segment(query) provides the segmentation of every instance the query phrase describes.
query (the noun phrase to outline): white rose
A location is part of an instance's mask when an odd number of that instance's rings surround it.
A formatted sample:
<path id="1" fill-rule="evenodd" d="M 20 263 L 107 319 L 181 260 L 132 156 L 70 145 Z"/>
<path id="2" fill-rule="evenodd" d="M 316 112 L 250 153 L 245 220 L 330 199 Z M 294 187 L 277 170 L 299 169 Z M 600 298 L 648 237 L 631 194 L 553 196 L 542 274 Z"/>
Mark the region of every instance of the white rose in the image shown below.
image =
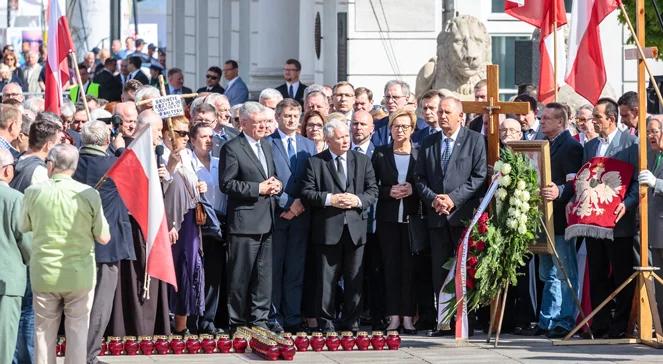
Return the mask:
<path id="1" fill-rule="evenodd" d="M 505 163 L 502 165 L 501 172 L 503 175 L 507 175 L 511 172 L 512 168 L 509 163 Z"/>
<path id="2" fill-rule="evenodd" d="M 507 221 L 507 227 L 508 227 L 513 230 L 516 230 L 518 227 L 518 223 L 516 219 L 509 219 L 511 220 Z"/>
<path id="3" fill-rule="evenodd" d="M 509 201 L 511 206 L 518 207 L 520 204 L 520 200 L 514 196 L 512 196 Z"/>
<path id="4" fill-rule="evenodd" d="M 521 192 L 520 190 L 516 190 L 513 192 L 513 196 L 519 199 L 521 199 Z"/>
<path id="5" fill-rule="evenodd" d="M 518 219 L 519 224 L 522 225 L 526 225 L 527 221 L 527 216 L 525 214 L 521 214 Z"/>
<path id="6" fill-rule="evenodd" d="M 513 216 L 518 211 L 513 207 L 509 207 L 508 212 L 507 210 L 508 215 Z"/>
<path id="7" fill-rule="evenodd" d="M 517 185 L 517 189 L 520 190 L 525 190 L 527 186 L 524 180 L 518 180 Z"/>
<path id="8" fill-rule="evenodd" d="M 507 191 L 503 188 L 499 188 L 496 193 L 497 199 L 500 200 L 504 200 L 507 196 Z"/>
<path id="9" fill-rule="evenodd" d="M 519 224 L 517 230 L 519 234 L 525 234 L 527 231 L 526 225 L 524 224 Z"/>
<path id="10" fill-rule="evenodd" d="M 503 162 L 498 160 L 495 164 L 493 169 L 496 173 L 501 172 L 501 170 L 503 166 Z"/>
<path id="11" fill-rule="evenodd" d="M 530 207 L 530 205 L 526 202 L 522 202 L 520 207 L 525 213 L 529 211 Z"/>
<path id="12" fill-rule="evenodd" d="M 501 178 L 500 183 L 500 185 L 504 187 L 508 187 L 511 183 L 511 179 L 510 176 L 506 175 L 505 175 Z"/>
<path id="13" fill-rule="evenodd" d="M 520 199 L 526 202 L 530 200 L 530 193 L 527 191 L 523 191 L 522 190 Z"/>

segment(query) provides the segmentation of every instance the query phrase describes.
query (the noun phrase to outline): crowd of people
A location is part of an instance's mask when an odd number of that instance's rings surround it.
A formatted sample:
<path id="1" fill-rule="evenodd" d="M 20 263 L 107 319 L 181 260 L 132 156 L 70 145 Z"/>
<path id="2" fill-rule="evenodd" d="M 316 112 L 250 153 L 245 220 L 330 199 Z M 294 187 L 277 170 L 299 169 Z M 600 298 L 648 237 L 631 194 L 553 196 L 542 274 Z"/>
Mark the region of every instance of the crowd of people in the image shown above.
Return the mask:
<path id="1" fill-rule="evenodd" d="M 182 98 L 187 113 L 166 122 L 153 109 L 149 100 L 159 97 L 157 75 L 167 73 L 167 94 L 192 94 L 179 68 L 165 69 L 165 61 L 153 46 L 128 38 L 126 50 L 118 42 L 78 64 L 86 102 L 73 82 L 65 97 L 60 115 L 45 111 L 43 97 L 30 95 L 39 57 L 29 53 L 25 56 L 26 67 L 3 86 L 0 113 L 0 241 L 4 269 L 0 273 L 0 361 L 52 363 L 62 315 L 70 363 L 97 363 L 103 336 L 218 334 L 249 324 L 278 332 L 357 330 L 362 326 L 433 336 L 451 334 L 449 322 L 437 322 L 436 301 L 448 271 L 444 268 L 484 192 L 490 168 L 486 159 L 487 115 L 464 114 L 461 100 L 434 89 L 416 99 L 407 83 L 396 79 L 385 83 L 382 100 L 376 102 L 370 89 L 342 81 L 332 85 L 304 85 L 299 79 L 301 64 L 293 58 L 284 62 L 284 84 L 263 90 L 253 102 L 233 60 L 209 68 L 195 98 Z M 550 141 L 552 184 L 541 189 L 542 198 L 554 202 L 555 245 L 574 287 L 568 288 L 550 256 L 528 257 L 539 273 L 525 267 L 510 299 L 504 331 L 561 338 L 573 328 L 578 313 L 572 295 L 578 295 L 577 240 L 565 240 L 566 204 L 574 197 L 571 175 L 595 155 L 621 159 L 637 167 L 637 93 L 625 93 L 617 102 L 607 98 L 575 110 L 561 103 L 537 104 L 535 87 L 528 86 L 514 100 L 531 103 L 528 115 L 507 115 L 498 126 L 502 148 L 508 141 L 541 139 Z M 150 126 L 162 189 L 178 289 L 145 275 L 146 244 L 138 222 L 129 214 L 112 180 L 102 178 L 139 132 Z M 592 306 L 596 306 L 632 272 L 638 227 L 636 219 L 638 175 L 616 211 L 615 241 L 586 237 L 586 245 Z M 594 336 L 615 338 L 626 335 L 633 290 L 632 284 L 615 298 L 610 308 L 593 319 Z M 653 115 L 646 130 L 653 157 L 638 181 L 651 187 L 652 199 L 663 195 L 662 137 L 663 115 Z M 657 242 L 659 213 L 649 213 L 654 264 L 663 263 L 663 247 Z M 485 79 L 475 85 L 475 101 L 485 101 L 487 85 Z M 539 304 L 531 304 L 529 281 L 539 282 Z M 471 317 L 473 327 L 488 329 L 484 311 Z M 17 55 L 5 49 L 3 63 L 13 63 Z M 149 64 L 150 76 L 140 69 Z"/>

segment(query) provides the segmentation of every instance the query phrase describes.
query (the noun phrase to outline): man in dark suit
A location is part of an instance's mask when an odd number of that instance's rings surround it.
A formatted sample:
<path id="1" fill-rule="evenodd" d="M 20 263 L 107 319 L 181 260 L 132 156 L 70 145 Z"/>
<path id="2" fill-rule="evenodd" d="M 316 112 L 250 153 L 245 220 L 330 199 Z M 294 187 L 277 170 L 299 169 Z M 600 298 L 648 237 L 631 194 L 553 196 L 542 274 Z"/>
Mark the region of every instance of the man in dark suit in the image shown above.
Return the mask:
<path id="1" fill-rule="evenodd" d="M 242 103 L 248 100 L 249 93 L 246 85 L 239 75 L 238 63 L 233 60 L 229 60 L 224 63 L 223 74 L 224 72 L 224 77 L 228 82 L 224 93 L 228 98 L 231 106 Z"/>
<path id="2" fill-rule="evenodd" d="M 120 79 L 114 76 L 117 66 L 117 60 L 113 58 L 109 58 L 105 60 L 103 69 L 95 76 L 93 81 L 99 84 L 99 98 L 104 99 L 110 102 L 116 101 L 120 101 L 122 90 L 122 83 Z"/>
<path id="3" fill-rule="evenodd" d="M 578 277 L 575 239 L 565 240 L 564 233 L 567 226 L 566 213 L 566 206 L 573 196 L 573 184 L 572 179 L 566 177 L 576 173 L 582 165 L 583 148 L 571 135 L 566 128 L 568 120 L 563 106 L 558 103 L 549 103 L 544 108 L 541 120 L 541 130 L 550 144 L 550 152 L 552 183 L 541 189 L 542 198 L 548 201 L 553 201 L 555 241 L 555 248 L 562 264 L 571 282 L 576 286 Z M 576 305 L 573 297 L 575 290 L 568 287 L 564 278 L 550 255 L 539 255 L 539 275 L 544 282 L 543 293 L 539 316 L 539 321 L 534 334 L 546 332 L 549 338 L 563 338 L 575 325 L 576 313 Z"/>
<path id="4" fill-rule="evenodd" d="M 295 59 L 288 59 L 285 64 L 283 71 L 285 83 L 276 88 L 282 95 L 284 99 L 289 98 L 294 99 L 303 106 L 303 101 L 304 91 L 308 85 L 301 83 L 299 79 L 301 71 L 301 63 Z"/>
<path id="5" fill-rule="evenodd" d="M 441 131 L 438 120 L 438 112 L 440 100 L 444 96 L 437 90 L 428 90 L 421 98 L 420 102 L 422 115 L 427 127 L 421 129 L 413 133 L 411 138 L 414 145 L 421 145 L 424 139 L 429 136 Z"/>
<path id="6" fill-rule="evenodd" d="M 96 277 L 96 284 L 89 325 L 87 347 L 87 363 L 95 363 L 100 352 L 99 343 L 103 336 L 111 316 L 118 278 L 120 260 L 136 260 L 136 255 L 134 250 L 131 226 L 127 209 L 120 197 L 114 183 L 109 179 L 98 188 L 101 198 L 104 215 L 109 223 L 111 239 L 107 245 L 95 244 Z M 80 157 L 73 179 L 94 187 L 118 158 L 107 153 L 110 142 L 110 131 L 107 125 L 100 121 L 94 121 L 85 125 L 81 134 L 84 146 L 80 149 Z"/>
<path id="7" fill-rule="evenodd" d="M 461 101 L 452 97 L 446 97 L 441 100 L 438 115 L 442 132 L 425 139 L 420 148 L 416 168 L 417 183 L 416 187 L 426 212 L 430 234 L 434 293 L 437 298 L 448 271 L 442 267 L 452 255 L 464 228 L 464 224 L 472 217 L 473 209 L 478 205 L 480 192 L 485 181 L 487 170 L 485 144 L 481 135 L 460 125 L 464 115 Z M 432 336 L 438 336 L 443 333 L 439 328 L 428 333 Z"/>
<path id="8" fill-rule="evenodd" d="M 470 129 L 480 133 L 484 134 L 486 133 L 482 132 L 484 124 L 483 119 L 483 114 L 472 114 L 468 113 L 466 116 L 467 127 Z M 482 79 L 475 84 L 474 89 L 474 101 L 481 102 L 487 101 L 487 79 Z"/>
<path id="9" fill-rule="evenodd" d="M 209 92 L 223 94 L 225 90 L 220 84 L 220 80 L 222 75 L 222 72 L 220 68 L 216 66 L 212 66 L 207 70 L 206 77 L 206 86 L 202 87 L 197 90 L 197 93 Z"/>
<path id="10" fill-rule="evenodd" d="M 287 98 L 277 104 L 275 113 L 279 128 L 268 138 L 272 143 L 276 174 L 284 187 L 283 192 L 277 200 L 275 223 L 273 237 L 272 311 L 270 315 L 270 328 L 276 332 L 283 331 L 283 326 L 287 332 L 301 331 L 301 309 L 304 269 L 310 222 L 310 213 L 304 206 L 300 197 L 301 183 L 305 170 L 307 158 L 316 154 L 316 148 L 312 141 L 298 134 L 301 106 L 295 100 Z"/>
<path id="11" fill-rule="evenodd" d="M 526 94 L 519 94 L 514 100 L 514 102 L 528 102 L 530 105 L 530 109 L 528 113 L 513 116 L 520 122 L 523 134 L 523 140 L 543 140 L 545 136 L 540 129 L 540 123 L 537 117 L 538 103 L 534 97 Z"/>
<path id="12" fill-rule="evenodd" d="M 178 68 L 170 68 L 167 73 L 168 85 L 166 89 L 168 95 L 182 94 L 186 94 L 193 93 L 191 89 L 183 85 L 184 81 L 184 76 L 182 70 Z M 193 99 L 189 99 L 188 103 L 189 101 Z"/>
<path id="13" fill-rule="evenodd" d="M 627 132 L 622 132 L 617 128 L 618 106 L 613 100 L 605 98 L 598 101 L 593 111 L 594 123 L 599 129 L 599 137 L 587 142 L 584 147 L 583 164 L 595 157 L 600 156 L 614 158 L 632 164 L 634 168 L 633 176 L 624 199 L 618 206 L 614 212 L 606 211 L 606 214 L 614 213 L 616 223 L 613 233 L 614 240 L 587 237 L 586 242 L 589 268 L 592 309 L 598 306 L 610 293 L 613 288 L 623 283 L 632 272 L 634 263 L 633 244 L 634 237 L 637 233 L 636 213 L 638 208 L 638 188 L 637 173 L 639 164 L 637 138 Z M 625 337 L 634 290 L 634 283 L 632 282 L 615 297 L 615 314 L 611 319 L 609 310 L 603 309 L 593 318 L 592 329 L 595 337 L 605 337 L 618 338 Z"/>
<path id="14" fill-rule="evenodd" d="M 275 202 L 273 197 L 281 192 L 282 184 L 276 177 L 271 143 L 263 139 L 266 133 L 268 120 L 263 106 L 254 102 L 246 102 L 240 110 L 240 121 L 243 131 L 238 137 L 225 143 L 220 153 L 219 178 L 221 191 L 228 195 L 227 212 L 228 252 L 228 309 L 231 330 L 239 326 L 249 325 L 267 328 L 272 292 L 272 245 L 271 240 Z"/>
<path id="15" fill-rule="evenodd" d="M 376 202 L 378 192 L 374 172 L 369 158 L 358 152 L 350 151 L 350 137 L 346 122 L 333 119 L 324 126 L 324 135 L 329 148 L 321 153 L 310 158 L 302 184 L 302 197 L 311 209 L 312 221 L 312 241 L 315 251 L 315 265 L 318 269 L 317 274 L 319 299 L 321 311 L 319 326 L 323 331 L 336 331 L 333 321 L 336 317 L 335 300 L 336 286 L 342 274 L 344 285 L 343 311 L 339 328 L 346 330 L 358 330 L 363 270 L 362 261 L 366 240 L 368 208 Z"/>
<path id="16" fill-rule="evenodd" d="M 140 82 L 144 85 L 149 85 L 149 80 L 147 76 L 146 76 L 141 69 L 142 63 L 142 58 L 139 56 L 132 56 L 127 59 L 128 61 L 127 65 L 129 73 L 128 80 L 134 79 Z"/>
<path id="17" fill-rule="evenodd" d="M 384 90 L 384 103 L 389 114 L 390 115 L 399 109 L 403 108 L 407 105 L 408 100 L 411 96 L 410 87 L 406 82 L 398 80 L 391 80 L 386 83 Z M 390 132 L 388 127 L 389 115 L 379 120 L 375 121 L 374 126 L 375 130 L 371 140 L 376 147 L 383 145 L 389 144 L 391 140 Z M 424 121 L 417 117 L 417 125 L 421 125 Z"/>

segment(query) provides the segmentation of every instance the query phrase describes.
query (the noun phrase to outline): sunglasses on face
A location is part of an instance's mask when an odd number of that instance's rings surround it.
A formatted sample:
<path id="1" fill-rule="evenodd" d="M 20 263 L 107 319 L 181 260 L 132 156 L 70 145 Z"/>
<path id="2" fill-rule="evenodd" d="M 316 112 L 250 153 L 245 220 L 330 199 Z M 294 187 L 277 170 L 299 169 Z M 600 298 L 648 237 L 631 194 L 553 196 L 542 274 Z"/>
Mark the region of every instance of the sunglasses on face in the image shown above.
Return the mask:
<path id="1" fill-rule="evenodd" d="M 187 137 L 189 136 L 189 132 L 187 131 L 177 130 L 173 130 L 174 133 L 178 135 L 178 136 L 184 138 L 182 137 Z"/>
<path id="2" fill-rule="evenodd" d="M 219 77 L 215 75 L 208 75 L 210 74 L 206 75 L 207 80 L 208 79 L 217 80 Z"/>

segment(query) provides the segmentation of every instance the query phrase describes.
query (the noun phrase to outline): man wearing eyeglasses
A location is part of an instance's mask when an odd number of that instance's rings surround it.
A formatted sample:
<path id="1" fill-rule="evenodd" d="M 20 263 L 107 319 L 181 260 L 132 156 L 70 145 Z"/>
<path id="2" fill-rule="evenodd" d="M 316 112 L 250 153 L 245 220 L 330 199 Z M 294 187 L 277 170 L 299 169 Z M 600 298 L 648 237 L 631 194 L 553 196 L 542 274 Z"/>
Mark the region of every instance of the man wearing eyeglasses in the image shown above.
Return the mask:
<path id="1" fill-rule="evenodd" d="M 0 336 L 6 338 L 0 345 L 0 362 L 7 363 L 11 362 L 14 354 L 16 343 L 15 339 L 18 335 L 22 299 L 26 290 L 27 270 L 31 251 L 30 236 L 22 234 L 19 229 L 20 213 L 22 208 L 23 194 L 11 188 L 8 184 L 14 176 L 14 158 L 8 151 L 0 149 L 0 215 L 5 217 L 3 225 L 0 229 L 0 248 L 3 253 L 0 257 L 0 263 L 3 268 L 0 272 L 0 285 L 3 289 L 0 293 L 0 317 L 4 317 L 0 324 Z"/>
<path id="2" fill-rule="evenodd" d="M 376 147 L 391 143 L 391 138 L 388 126 L 389 116 L 397 110 L 406 107 L 411 94 L 410 87 L 406 82 L 398 80 L 391 80 L 386 83 L 384 90 L 384 94 L 383 103 L 389 115 L 375 122 L 375 131 L 372 137 L 372 142 Z M 419 118 L 417 118 L 417 125 L 420 125 L 425 122 Z"/>
<path id="3" fill-rule="evenodd" d="M 285 83 L 275 88 L 282 94 L 283 98 L 291 98 L 296 100 L 303 106 L 304 91 L 308 85 L 301 83 L 299 79 L 301 71 L 301 63 L 295 59 L 288 59 L 284 65 L 283 72 Z"/>
<path id="4" fill-rule="evenodd" d="M 222 76 L 222 70 L 216 66 L 212 66 L 207 70 L 206 77 L 206 86 L 202 87 L 197 90 L 197 93 L 203 93 L 203 92 L 224 94 L 225 90 L 220 84 L 221 74 Z"/>

